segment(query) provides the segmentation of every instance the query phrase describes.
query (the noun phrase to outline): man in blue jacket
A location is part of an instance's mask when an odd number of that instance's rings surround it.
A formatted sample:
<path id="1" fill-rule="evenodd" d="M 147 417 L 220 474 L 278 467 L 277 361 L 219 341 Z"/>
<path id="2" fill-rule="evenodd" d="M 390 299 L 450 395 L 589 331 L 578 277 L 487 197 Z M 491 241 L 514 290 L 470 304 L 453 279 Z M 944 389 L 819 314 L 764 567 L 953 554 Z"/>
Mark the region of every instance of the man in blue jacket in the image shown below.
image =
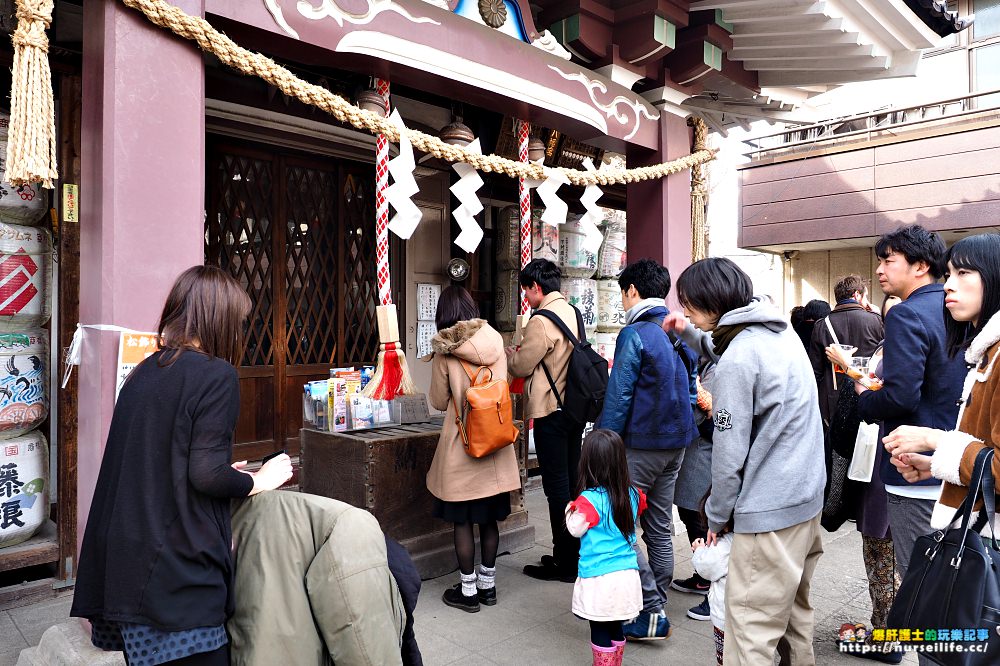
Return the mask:
<path id="1" fill-rule="evenodd" d="M 647 509 L 640 518 L 648 554 L 648 567 L 643 567 L 644 612 L 625 626 L 625 637 L 636 639 L 662 639 L 669 635 L 669 624 L 663 606 L 673 573 L 672 514 L 675 484 L 686 447 L 698 436 L 691 405 L 696 395 L 693 372 L 698 358 L 679 341 L 675 343 L 660 326 L 668 312 L 664 300 L 670 290 L 670 276 L 666 268 L 649 258 L 626 266 L 618 280 L 627 324 L 618 335 L 613 366 L 601 416 L 596 426 L 620 433 L 625 443 L 631 482 L 647 494 Z"/>
<path id="2" fill-rule="evenodd" d="M 870 392 L 857 383 L 859 416 L 867 422 L 883 421 L 885 434 L 902 425 L 922 426 L 944 430 L 954 430 L 966 371 L 963 354 L 949 358 L 945 340 L 943 286 L 936 281 L 944 274 L 945 245 L 940 236 L 917 225 L 907 225 L 882 236 L 874 247 L 880 262 L 876 273 L 885 296 L 897 296 L 903 301 L 886 315 L 883 366 L 883 388 Z M 905 574 L 916 538 L 931 531 L 930 520 L 935 501 L 938 497 L 940 481 L 933 478 L 910 484 L 900 474 L 885 455 L 878 472 L 888 494 L 888 515 L 898 571 L 901 577 Z"/>

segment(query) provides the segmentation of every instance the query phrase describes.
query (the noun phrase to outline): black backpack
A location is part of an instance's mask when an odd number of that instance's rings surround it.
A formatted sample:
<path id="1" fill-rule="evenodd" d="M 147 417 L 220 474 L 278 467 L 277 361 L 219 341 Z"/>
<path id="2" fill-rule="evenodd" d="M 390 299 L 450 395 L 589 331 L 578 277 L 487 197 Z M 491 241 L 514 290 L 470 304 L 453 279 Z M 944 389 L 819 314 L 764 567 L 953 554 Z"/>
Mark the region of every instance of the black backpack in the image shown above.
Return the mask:
<path id="1" fill-rule="evenodd" d="M 580 424 L 595 422 L 601 413 L 609 378 L 607 361 L 595 351 L 585 337 L 585 327 L 581 312 L 576 308 L 571 306 L 576 314 L 580 338 L 575 337 L 561 318 L 552 311 L 542 309 L 535 312 L 553 322 L 573 346 L 568 365 L 565 395 L 560 397 L 551 374 L 543 361 L 542 366 L 560 408 L 573 421 Z"/>

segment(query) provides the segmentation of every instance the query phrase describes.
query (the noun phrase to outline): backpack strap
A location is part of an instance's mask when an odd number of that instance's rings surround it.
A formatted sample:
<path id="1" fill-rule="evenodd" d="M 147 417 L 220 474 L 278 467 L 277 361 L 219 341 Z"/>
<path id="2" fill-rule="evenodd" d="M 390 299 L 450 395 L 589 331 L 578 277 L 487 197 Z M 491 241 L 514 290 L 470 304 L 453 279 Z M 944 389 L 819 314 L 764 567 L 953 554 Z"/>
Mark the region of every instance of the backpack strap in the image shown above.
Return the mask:
<path id="1" fill-rule="evenodd" d="M 576 346 L 580 344 L 580 340 L 585 338 L 585 327 L 581 313 L 575 306 L 570 305 L 576 315 L 578 327 L 578 337 L 573 334 L 565 323 L 562 318 L 552 311 L 545 309 L 540 309 L 535 311 L 532 316 L 540 315 L 554 323 L 560 330 L 570 343 Z"/>
<path id="2" fill-rule="evenodd" d="M 569 304 L 576 314 L 578 330 L 580 337 L 578 338 L 572 334 L 562 318 L 552 311 L 545 309 L 540 309 L 535 311 L 531 316 L 540 315 L 549 320 L 557 326 L 569 342 L 575 347 L 581 345 L 580 340 L 585 338 L 585 327 L 581 313 L 574 305 Z M 563 403 L 551 374 L 543 359 L 540 363 L 550 385 L 552 391 L 556 398 L 559 409 L 563 409 Z"/>
<path id="3" fill-rule="evenodd" d="M 487 366 L 473 366 L 467 363 L 463 359 L 458 359 L 470 380 L 470 385 L 475 386 L 479 384 L 478 379 L 483 370 L 485 370 L 489 373 L 489 377 L 486 381 L 488 382 L 492 380 L 492 370 Z"/>

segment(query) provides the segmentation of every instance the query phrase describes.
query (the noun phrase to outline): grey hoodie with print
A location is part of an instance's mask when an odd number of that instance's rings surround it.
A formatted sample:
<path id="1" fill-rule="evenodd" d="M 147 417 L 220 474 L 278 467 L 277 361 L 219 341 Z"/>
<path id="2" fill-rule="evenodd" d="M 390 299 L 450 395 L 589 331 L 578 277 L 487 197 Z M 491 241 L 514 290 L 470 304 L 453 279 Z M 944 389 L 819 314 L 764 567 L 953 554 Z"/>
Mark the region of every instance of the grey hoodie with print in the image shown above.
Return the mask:
<path id="1" fill-rule="evenodd" d="M 720 358 L 712 381 L 707 387 L 713 396 L 714 426 L 711 495 L 705 508 L 711 530 L 718 533 L 733 515 L 736 533 L 774 532 L 810 520 L 821 512 L 826 478 L 823 429 L 818 404 L 816 383 L 806 351 L 777 308 L 758 296 L 746 306 L 723 314 L 718 325 L 749 324 L 735 337 Z"/>

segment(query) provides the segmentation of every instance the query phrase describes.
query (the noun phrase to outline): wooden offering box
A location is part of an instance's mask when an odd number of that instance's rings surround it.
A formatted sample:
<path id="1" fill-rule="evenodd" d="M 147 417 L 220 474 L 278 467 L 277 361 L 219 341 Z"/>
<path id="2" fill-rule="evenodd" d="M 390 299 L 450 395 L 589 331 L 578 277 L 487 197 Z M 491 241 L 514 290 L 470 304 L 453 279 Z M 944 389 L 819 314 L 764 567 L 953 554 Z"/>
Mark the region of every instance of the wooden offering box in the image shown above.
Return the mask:
<path id="1" fill-rule="evenodd" d="M 398 541 L 408 549 L 423 580 L 453 572 L 457 566 L 454 552 L 452 525 L 432 517 L 433 496 L 427 491 L 425 480 L 440 434 L 442 421 L 440 417 L 431 422 L 351 432 L 335 433 L 306 429 L 300 430 L 301 448 L 300 491 L 337 499 L 370 511 L 378 520 L 384 532 Z M 512 514 L 500 526 L 500 552 L 513 552 L 529 548 L 534 540 L 534 528 L 529 523 L 523 500 L 523 486 L 527 446 L 523 436 L 515 443 L 522 481 L 522 489 L 511 493 Z"/>

